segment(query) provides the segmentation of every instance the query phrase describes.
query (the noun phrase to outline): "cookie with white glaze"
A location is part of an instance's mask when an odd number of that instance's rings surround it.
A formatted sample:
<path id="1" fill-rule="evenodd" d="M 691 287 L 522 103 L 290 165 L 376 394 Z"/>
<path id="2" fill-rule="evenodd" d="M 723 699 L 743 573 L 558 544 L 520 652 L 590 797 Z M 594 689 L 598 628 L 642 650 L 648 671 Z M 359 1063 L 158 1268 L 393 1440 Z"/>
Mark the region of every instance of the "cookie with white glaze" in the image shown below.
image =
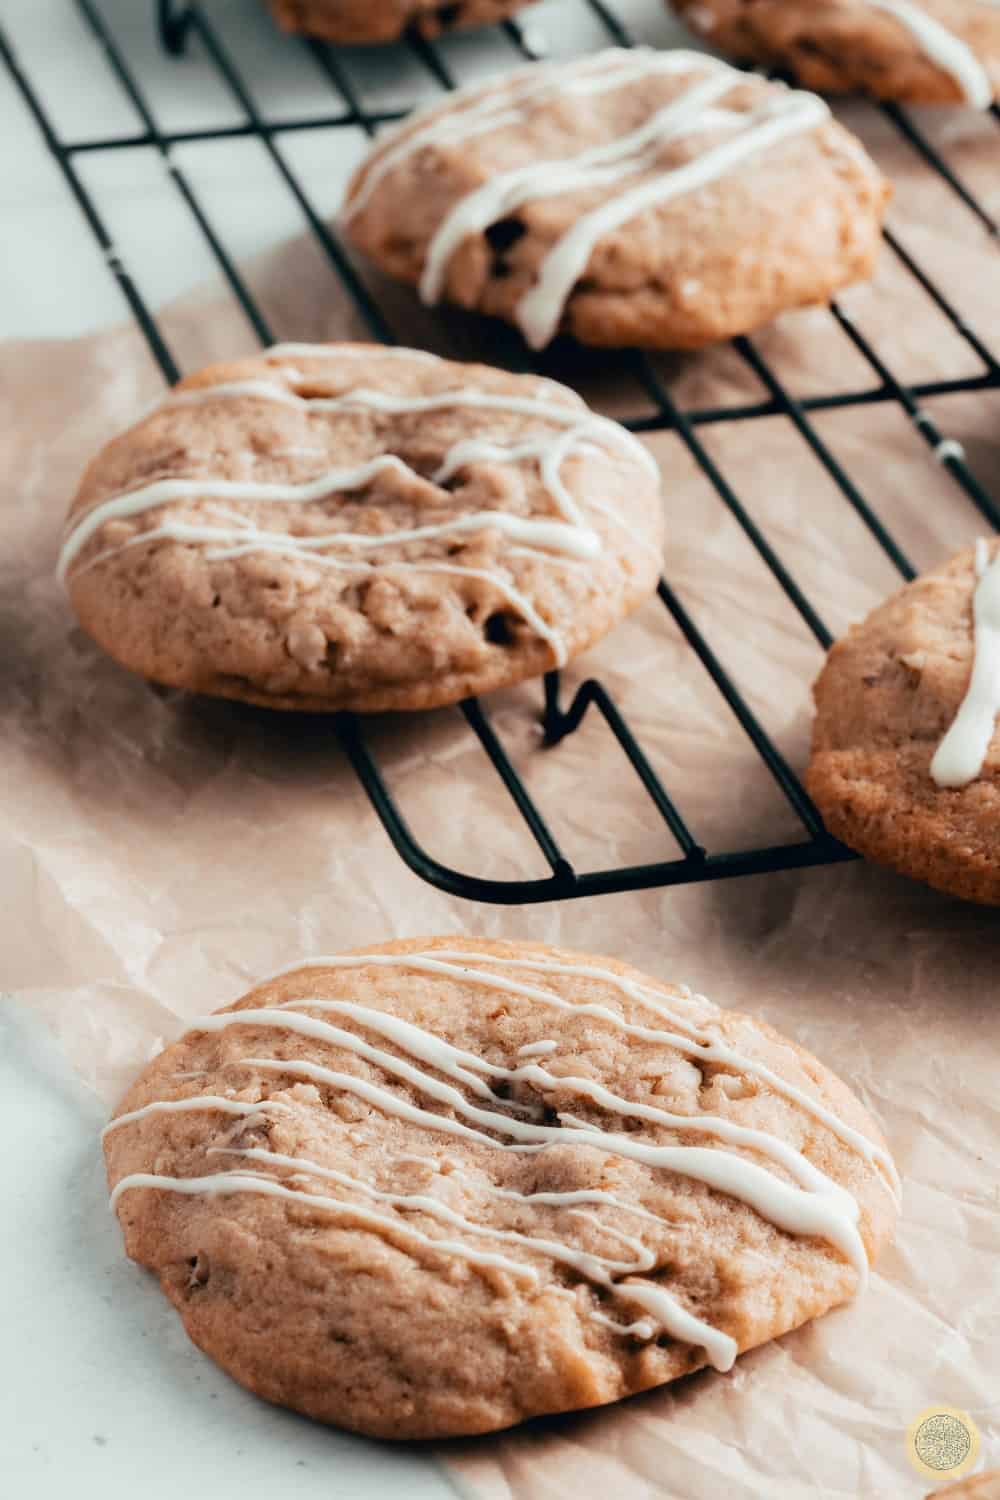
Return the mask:
<path id="1" fill-rule="evenodd" d="M 757 63 L 789 73 L 804 86 L 833 94 L 861 90 L 882 99 L 919 103 L 967 104 L 984 110 L 1000 93 L 1000 9 L 994 0 L 671 0 L 676 9 L 698 34 L 738 61 Z"/>
<path id="2" fill-rule="evenodd" d="M 814 688 L 816 715 L 807 785 L 830 831 L 860 853 L 964 899 L 1000 906 L 1000 852 L 996 834 L 1000 812 L 1000 737 L 996 730 L 1000 668 L 995 643 L 1000 625 L 1000 544 L 994 541 L 965 551 L 905 586 L 834 645 Z M 976 617 L 988 627 L 977 632 Z"/>
<path id="3" fill-rule="evenodd" d="M 755 328 L 789 308 L 826 301 L 842 286 L 871 274 L 888 186 L 857 140 L 835 122 L 821 99 L 739 72 L 704 54 L 636 48 L 534 67 L 455 93 L 378 141 L 348 187 L 341 218 L 346 234 L 386 272 L 416 286 L 425 303 L 447 301 L 513 322 L 532 346 L 543 347 L 560 331 L 594 345 L 693 348 Z"/>
<path id="4" fill-rule="evenodd" d="M 663 527 L 658 470 L 647 450 L 619 425 L 592 412 L 574 392 L 550 380 L 446 361 L 421 352 L 362 345 L 285 345 L 253 358 L 211 367 L 183 381 L 162 405 L 103 450 L 86 472 L 69 515 L 59 567 L 82 625 L 118 662 L 159 683 L 285 709 L 375 711 L 440 706 L 542 673 L 584 650 L 653 591 L 661 566 Z"/>
<path id="5" fill-rule="evenodd" d="M 428 38 L 448 32 L 489 25 L 503 20 L 528 4 L 530 0 L 432 0 L 269 0 L 271 11 L 282 28 L 293 33 L 303 33 L 341 44 L 354 44 L 390 42 L 409 30 Z"/>
<path id="6" fill-rule="evenodd" d="M 128 1254 L 156 1275 L 194 1342 L 259 1396 L 380 1438 L 427 1438 L 491 1431 L 539 1415 L 606 1403 L 710 1365 L 726 1371 L 740 1352 L 795 1328 L 853 1296 L 895 1227 L 898 1181 L 878 1127 L 842 1081 L 767 1025 L 645 976 L 622 962 L 537 945 L 451 937 L 400 941 L 337 958 L 317 958 L 260 986 L 233 1006 L 200 1018 L 141 1073 L 104 1135 L 108 1175 Z"/>

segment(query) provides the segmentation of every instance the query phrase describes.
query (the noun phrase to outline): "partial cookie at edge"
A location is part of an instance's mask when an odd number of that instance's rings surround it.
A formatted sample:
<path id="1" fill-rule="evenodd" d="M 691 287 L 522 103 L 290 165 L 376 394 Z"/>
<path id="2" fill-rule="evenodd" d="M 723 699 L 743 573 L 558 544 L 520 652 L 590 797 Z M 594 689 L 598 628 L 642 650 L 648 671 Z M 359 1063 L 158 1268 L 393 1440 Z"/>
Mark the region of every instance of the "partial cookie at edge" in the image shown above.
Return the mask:
<path id="1" fill-rule="evenodd" d="M 807 785 L 830 831 L 858 852 L 958 897 L 991 905 L 1000 905 L 1000 853 L 995 836 L 1000 817 L 1000 735 L 994 734 L 981 774 L 963 789 L 940 788 L 929 774 L 932 757 L 955 718 L 968 686 L 973 661 L 972 598 L 976 582 L 974 549 L 970 548 L 901 589 L 834 645 L 814 688 L 816 715 Z M 994 557 L 1000 544 L 990 543 L 989 552 Z"/>

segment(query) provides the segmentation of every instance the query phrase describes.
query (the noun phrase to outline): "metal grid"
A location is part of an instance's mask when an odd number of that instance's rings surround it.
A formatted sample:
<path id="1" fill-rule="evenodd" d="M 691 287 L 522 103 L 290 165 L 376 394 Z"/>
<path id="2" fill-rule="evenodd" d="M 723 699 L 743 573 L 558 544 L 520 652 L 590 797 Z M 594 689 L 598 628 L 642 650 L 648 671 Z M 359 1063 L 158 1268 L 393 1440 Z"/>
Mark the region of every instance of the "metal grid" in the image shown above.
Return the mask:
<path id="1" fill-rule="evenodd" d="M 654 863 L 580 872 L 557 842 L 478 699 L 466 700 L 460 709 L 550 868 L 543 879 L 492 880 L 444 866 L 416 841 L 380 770 L 356 715 L 334 715 L 332 728 L 399 854 L 420 877 L 453 894 L 483 901 L 518 904 L 812 866 L 854 857 L 827 833 L 804 788 L 666 578 L 657 593 L 801 824 L 804 837 L 788 843 L 731 852 L 707 852 L 655 770 L 620 709 L 600 681 L 587 680 L 563 707 L 558 671 L 545 677 L 542 721 L 547 746 L 573 733 L 591 708 L 601 715 L 637 775 L 678 854 Z M 368 111 L 335 49 L 314 39 L 283 43 L 307 49 L 331 86 L 332 109 L 322 116 L 282 121 L 265 115 L 202 3 L 195 0 L 158 0 L 157 20 L 163 45 L 179 58 L 195 37 L 242 115 L 243 124 L 218 128 L 164 132 L 95 0 L 74 0 L 143 127 L 135 133 L 69 141 L 60 137 L 37 89 L 0 26 L 0 55 L 38 126 L 168 384 L 181 374 L 164 334 L 118 253 L 96 200 L 76 166 L 86 153 L 153 147 L 161 156 L 171 182 L 191 214 L 230 290 L 263 346 L 279 341 L 214 227 L 212 213 L 170 151 L 177 144 L 253 136 L 260 142 L 309 225 L 336 279 L 355 302 L 376 340 L 397 343 L 393 328 L 355 271 L 333 228 L 319 215 L 282 149 L 282 138 L 293 130 L 360 128 L 369 136 L 407 111 Z M 763 401 L 684 410 L 676 404 L 650 358 L 638 351 L 622 356 L 653 410 L 624 422 L 633 432 L 674 431 L 821 647 L 833 639 L 819 613 L 763 534 L 701 440 L 698 429 L 711 423 L 785 417 L 902 577 L 913 578 L 915 570 L 857 483 L 838 461 L 810 418 L 813 412 L 895 402 L 989 524 L 1000 530 L 1000 510 L 921 404 L 930 397 L 1000 388 L 1000 363 L 932 277 L 888 228 L 885 245 L 974 354 L 982 370 L 966 377 L 908 384 L 895 375 L 842 306 L 833 303 L 832 317 L 875 377 L 866 388 L 795 398 L 748 338 L 736 338 L 732 347 L 768 394 Z M 1000 240 L 1000 227 L 904 109 L 887 103 L 881 112 L 989 235 Z M 458 86 L 441 49 L 416 35 L 404 43 L 442 91 Z M 539 60 L 531 29 L 509 20 L 496 30 L 510 61 Z M 604 0 L 578 0 L 596 17 L 610 44 L 631 47 L 634 38 Z M 530 369 L 528 354 L 516 352 L 511 363 Z"/>

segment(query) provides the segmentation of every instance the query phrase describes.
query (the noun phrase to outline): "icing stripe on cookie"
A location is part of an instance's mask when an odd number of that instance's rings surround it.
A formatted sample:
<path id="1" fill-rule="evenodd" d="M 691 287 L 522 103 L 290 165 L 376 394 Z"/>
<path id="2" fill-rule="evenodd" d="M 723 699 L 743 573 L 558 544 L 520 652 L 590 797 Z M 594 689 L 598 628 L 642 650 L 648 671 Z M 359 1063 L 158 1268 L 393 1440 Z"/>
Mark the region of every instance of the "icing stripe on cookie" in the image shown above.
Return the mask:
<path id="1" fill-rule="evenodd" d="M 606 189 L 609 195 L 598 207 L 583 215 L 546 254 L 533 285 L 514 307 L 514 317 L 531 346 L 540 348 L 555 335 L 573 287 L 583 274 L 600 239 L 644 211 L 694 191 L 789 136 L 814 129 L 830 116 L 826 104 L 815 96 L 798 91 L 774 92 L 754 113 L 718 108 L 721 98 L 745 81 L 742 74 L 717 60 L 692 52 L 657 53 L 641 48 L 548 67 L 533 79 L 520 77 L 512 86 L 480 90 L 414 127 L 400 131 L 386 147 L 377 147 L 343 211 L 349 220 L 363 210 L 385 175 L 417 151 L 461 144 L 469 135 L 520 127 L 534 107 L 559 94 L 606 93 L 658 74 L 691 75 L 683 92 L 631 131 L 568 156 L 527 163 L 494 175 L 455 201 L 435 231 L 426 250 L 419 288 L 424 302 L 434 303 L 443 295 L 452 257 L 470 236 L 477 236 L 530 201 L 580 191 Z M 712 128 L 736 133 L 674 168 L 658 169 L 658 157 L 667 143 Z M 653 172 L 656 176 L 622 191 L 614 191 L 623 178 Z"/>
<path id="2" fill-rule="evenodd" d="M 990 563 L 987 543 L 979 538 L 976 547 L 975 569 L 978 579 L 972 602 L 974 644 L 972 669 L 968 686 L 956 717 L 939 745 L 931 762 L 930 773 L 938 787 L 960 789 L 980 776 L 993 737 L 1000 708 L 1000 552 Z"/>
<path id="3" fill-rule="evenodd" d="M 170 1101 L 154 1101 L 147 1105 L 117 1116 L 106 1125 L 101 1133 L 101 1140 L 105 1139 L 113 1130 L 155 1114 L 195 1111 L 213 1111 L 244 1117 L 267 1113 L 268 1109 L 286 1110 L 292 1107 L 280 1101 L 243 1102 L 212 1095 L 198 1095 Z"/>
<path id="4" fill-rule="evenodd" d="M 429 1214 L 467 1234 L 519 1244 L 573 1269 L 625 1301 L 635 1302 L 656 1314 L 656 1322 L 623 1326 L 594 1311 L 589 1317 L 606 1323 L 620 1333 L 651 1337 L 658 1325 L 684 1341 L 704 1346 L 714 1367 L 724 1372 L 732 1367 L 738 1349 L 733 1339 L 687 1312 L 674 1297 L 642 1281 L 614 1282 L 612 1275 L 636 1277 L 655 1268 L 656 1256 L 638 1241 L 613 1225 L 580 1213 L 603 1231 L 621 1239 L 633 1252 L 635 1260 L 628 1262 L 574 1248 L 560 1241 L 474 1222 L 441 1201 L 426 1194 L 400 1194 L 383 1191 L 345 1173 L 299 1158 L 256 1148 L 216 1148 L 208 1154 L 236 1155 L 332 1182 L 399 1209 Z M 490 1194 L 559 1206 L 582 1202 L 610 1202 L 620 1211 L 630 1211 L 662 1225 L 663 1220 L 607 1193 L 583 1191 L 545 1194 Z"/>
<path id="5" fill-rule="evenodd" d="M 841 1119 L 821 1102 L 773 1072 L 763 1064 L 743 1054 L 672 1012 L 665 1002 L 668 997 L 615 972 L 588 965 L 562 965 L 541 960 L 496 958 L 492 955 L 459 950 L 435 950 L 431 953 L 336 955 L 304 960 L 278 971 L 274 978 L 312 968 L 399 967 L 440 974 L 520 996 L 556 1008 L 597 1016 L 638 1040 L 668 1045 L 688 1057 L 718 1063 L 740 1074 L 757 1078 L 812 1115 L 873 1166 L 881 1167 L 888 1188 L 897 1197 L 901 1183 L 890 1154 Z M 571 973 L 601 979 L 650 1008 L 679 1030 L 667 1031 L 633 1024 L 603 1005 L 568 1001 L 552 992 L 468 966 L 470 961 L 532 970 Z"/>
<path id="6" fill-rule="evenodd" d="M 181 1178 L 149 1173 L 134 1173 L 122 1178 L 111 1193 L 110 1204 L 113 1209 L 124 1192 L 136 1188 L 149 1188 L 185 1194 L 216 1196 L 242 1192 L 258 1193 L 299 1202 L 351 1219 L 375 1230 L 414 1242 L 443 1254 L 455 1255 L 471 1263 L 501 1269 L 514 1276 L 537 1283 L 537 1272 L 529 1265 L 492 1252 L 480 1251 L 455 1241 L 433 1237 L 407 1225 L 396 1216 L 382 1214 L 355 1203 L 291 1189 L 267 1177 L 248 1173 L 225 1173 L 200 1177 Z"/>
<path id="7" fill-rule="evenodd" d="M 795 106 L 783 110 L 774 118 L 765 118 L 697 158 L 637 186 L 582 216 L 544 258 L 533 287 L 519 302 L 515 317 L 532 347 L 541 348 L 555 335 L 566 303 L 575 284 L 582 275 L 599 240 L 639 214 L 699 188 L 732 170 L 742 161 L 788 137 L 814 129 L 830 116 L 827 105 L 816 96 L 797 94 Z"/>
<path id="8" fill-rule="evenodd" d="M 433 475 L 427 480 L 397 456 L 387 453 L 354 467 L 331 469 L 301 483 L 266 483 L 190 477 L 165 478 L 108 498 L 71 518 L 56 570 L 64 584 L 84 548 L 106 523 L 137 518 L 163 506 L 185 501 L 198 502 L 222 525 L 168 518 L 92 556 L 77 572 L 97 567 L 130 548 L 165 540 L 207 547 L 209 559 L 234 559 L 254 553 L 268 553 L 345 571 L 370 571 L 375 564 L 358 554 L 490 532 L 507 538 L 510 555 L 552 562 L 552 553 L 568 560 L 594 561 L 604 549 L 601 536 L 588 522 L 562 475 L 563 465 L 580 454 L 625 451 L 656 478 L 659 470 L 648 451 L 629 432 L 575 400 L 565 403 L 548 399 L 547 382 L 538 382 L 543 394 L 522 397 L 465 388 L 412 397 L 357 388 L 333 397 L 301 396 L 293 386 L 304 375 L 283 365 L 274 371 L 284 379 L 249 379 L 177 392 L 164 403 L 168 406 L 199 405 L 234 399 L 264 399 L 316 412 L 374 411 L 396 416 L 464 408 L 532 417 L 556 429 L 513 444 L 487 433 L 454 443 Z M 442 487 L 465 467 L 479 463 L 515 464 L 532 461 L 558 518 L 531 516 L 489 509 L 464 513 L 433 524 L 380 533 L 337 531 L 305 536 L 262 528 L 249 516 L 206 504 L 213 500 L 245 504 L 311 505 L 366 486 L 386 474 L 423 489 Z M 552 652 L 553 665 L 563 666 L 568 654 L 566 643 L 503 570 L 503 557 L 490 569 L 410 557 L 387 559 L 384 568 L 465 577 L 491 584 Z M 598 497 L 591 506 L 652 553 L 657 549 Z M 310 346 L 283 345 L 270 353 L 293 356 Z M 440 505 L 454 505 L 455 493 L 441 489 Z M 338 351 L 318 346 L 318 354 L 336 360 Z"/>
<path id="9" fill-rule="evenodd" d="M 533 106 L 560 95 L 594 96 L 617 89 L 651 74 L 675 75 L 696 66 L 723 66 L 701 54 L 681 50 L 659 53 L 647 48 L 607 49 L 566 64 L 543 64 L 517 70 L 508 75 L 501 86 L 475 84 L 451 93 L 444 107 L 439 101 L 410 115 L 403 123 L 381 138 L 343 208 L 340 216 L 347 223 L 367 205 L 375 188 L 388 172 L 422 149 L 442 145 L 460 145 L 470 138 L 509 126 L 521 126 L 529 116 L 525 106 Z"/>
<path id="10" fill-rule="evenodd" d="M 692 1146 L 655 1146 L 587 1125 L 572 1129 L 573 1146 L 588 1146 L 698 1180 L 751 1206 L 767 1220 L 792 1234 L 823 1236 L 841 1252 L 863 1280 L 867 1273 L 867 1257 L 856 1227 L 858 1208 L 855 1199 L 802 1158 L 813 1185 L 809 1190 L 788 1183 L 757 1164 L 722 1150 Z M 186 1032 L 220 1032 L 233 1025 L 251 1025 L 294 1032 L 352 1052 L 403 1080 L 473 1124 L 460 1132 L 494 1145 L 486 1130 L 492 1130 L 518 1144 L 537 1148 L 568 1141 L 564 1128 L 509 1117 L 469 1102 L 459 1090 L 410 1063 L 347 1032 L 309 1016 L 267 1007 L 201 1017 Z M 355 1093 L 389 1114 L 399 1114 L 404 1100 L 353 1075 L 296 1060 L 244 1057 L 236 1065 L 299 1075 Z M 454 1127 L 459 1122 L 406 1102 L 403 1118 L 428 1130 Z M 603 1092 L 602 1105 L 648 1118 L 652 1108 L 635 1104 L 620 1110 L 614 1096 L 592 1084 L 591 1098 Z M 447 1044 L 415 1027 L 421 1036 L 421 1046 L 446 1054 Z M 530 1064 L 511 1075 L 538 1081 L 545 1071 Z M 798 1155 L 776 1138 L 771 1138 L 770 1155 Z M 393 1043 L 410 1052 L 398 1018 L 382 1017 L 397 1022 Z M 712 1125 L 729 1125 L 731 1140 L 742 1135 L 741 1127 L 715 1120 Z M 440 1059 L 433 1064 L 438 1071 L 449 1071 Z M 568 1087 L 580 1087 L 581 1080 L 568 1080 Z M 692 1118 L 690 1128 L 698 1130 L 697 1118 Z M 759 1139 L 764 1132 L 746 1132 Z"/>
<path id="11" fill-rule="evenodd" d="M 986 110 L 993 100 L 993 88 L 988 74 L 970 47 L 912 0 L 868 0 L 872 6 L 894 16 L 913 36 L 928 59 L 936 66 L 953 78 L 966 102 L 972 107 Z"/>
<path id="12" fill-rule="evenodd" d="M 353 1095 L 376 1111 L 437 1135 L 451 1136 L 497 1152 L 538 1153 L 557 1145 L 598 1152 L 692 1180 L 741 1202 L 787 1234 L 826 1239 L 865 1280 L 868 1268 L 856 1198 L 788 1142 L 772 1133 L 709 1114 L 679 1115 L 642 1100 L 624 1099 L 591 1077 L 553 1074 L 534 1058 L 559 1047 L 550 1037 L 523 1046 L 513 1067 L 482 1057 L 394 1014 L 353 1001 L 313 997 L 307 993 L 275 1005 L 219 1013 L 196 1019 L 186 1034 L 223 1032 L 242 1025 L 302 1037 L 354 1056 L 403 1085 L 404 1092 L 308 1058 L 234 1056 L 229 1065 Z M 383 1231 L 386 1224 L 399 1234 L 399 1213 L 430 1215 L 461 1235 L 453 1241 L 423 1234 L 417 1242 L 438 1253 L 459 1255 L 475 1264 L 467 1238 L 492 1239 L 575 1270 L 617 1299 L 637 1306 L 648 1316 L 625 1324 L 591 1308 L 589 1316 L 627 1336 L 649 1338 L 657 1329 L 704 1349 L 710 1363 L 723 1370 L 731 1367 L 738 1348 L 731 1336 L 698 1318 L 663 1287 L 643 1279 L 656 1263 L 654 1252 L 618 1223 L 623 1214 L 669 1226 L 669 1221 L 598 1187 L 528 1194 L 509 1190 L 462 1169 L 439 1179 L 441 1193 L 455 1177 L 471 1195 L 544 1206 L 584 1219 L 627 1247 L 632 1259 L 586 1249 L 552 1237 L 473 1220 L 433 1193 L 389 1191 L 320 1163 L 258 1147 L 222 1146 L 209 1150 L 296 1174 L 290 1181 L 334 1183 L 352 1195 L 350 1203 L 313 1191 L 298 1193 L 263 1173 L 237 1171 L 190 1179 L 131 1173 L 116 1185 L 113 1203 L 129 1188 L 155 1187 L 182 1192 L 262 1192 L 297 1198 Z M 689 993 L 674 997 L 598 965 L 506 958 L 469 951 L 435 950 L 431 953 L 349 955 L 317 959 L 290 969 L 388 967 L 437 974 L 496 989 L 510 998 L 600 1019 L 639 1041 L 671 1046 L 685 1056 L 759 1079 L 814 1116 L 895 1182 L 895 1171 L 887 1154 L 810 1096 L 702 1029 L 709 1003 Z M 478 964 L 539 973 L 574 974 L 608 982 L 626 999 L 653 1012 L 677 1031 L 634 1024 L 606 1005 L 572 1000 L 505 973 L 490 972 Z M 605 1129 L 559 1109 L 559 1126 L 546 1122 L 540 1107 L 557 1093 L 589 1099 L 607 1115 L 643 1120 L 685 1136 L 710 1135 L 721 1145 L 654 1144 L 626 1130 Z M 525 1084 L 539 1102 L 508 1097 L 517 1083 Z M 439 1174 L 441 1161 L 411 1155 L 406 1157 Z M 355 1201 L 357 1197 L 394 1209 L 397 1218 Z M 591 1211 L 604 1207 L 614 1210 L 613 1223 Z M 539 1280 L 534 1268 L 516 1260 L 521 1272 Z M 543 1287 L 545 1292 L 572 1295 L 559 1285 Z M 349 1022 L 357 1031 L 332 1023 L 327 1016 Z M 507 1258 L 496 1255 L 484 1263 L 498 1265 Z"/>

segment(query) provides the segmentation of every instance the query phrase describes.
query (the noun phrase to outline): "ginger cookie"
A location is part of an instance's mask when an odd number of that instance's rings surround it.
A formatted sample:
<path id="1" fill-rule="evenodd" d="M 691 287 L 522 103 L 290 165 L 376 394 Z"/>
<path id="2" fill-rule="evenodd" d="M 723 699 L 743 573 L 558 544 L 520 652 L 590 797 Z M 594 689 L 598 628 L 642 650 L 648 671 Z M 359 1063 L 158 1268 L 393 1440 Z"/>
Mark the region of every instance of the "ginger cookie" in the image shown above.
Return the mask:
<path id="1" fill-rule="evenodd" d="M 700 35 L 737 60 L 785 70 L 806 87 L 833 93 L 861 90 L 882 99 L 919 103 L 964 103 L 984 110 L 1000 92 L 1000 9 L 994 0 L 671 0 L 677 10 Z"/>
<path id="2" fill-rule="evenodd" d="M 787 309 L 828 300 L 840 287 L 871 274 L 889 187 L 858 141 L 833 120 L 820 98 L 745 74 L 703 54 L 637 48 L 520 69 L 503 80 L 457 92 L 379 140 L 350 182 L 341 216 L 345 230 L 382 270 L 415 286 L 429 305 L 444 300 L 513 322 L 536 349 L 562 331 L 592 345 L 693 348 L 756 328 Z"/>
<path id="3" fill-rule="evenodd" d="M 155 1273 L 194 1342 L 253 1392 L 318 1418 L 383 1438 L 427 1438 L 487 1432 L 542 1414 L 604 1404 L 708 1366 L 728 1371 L 739 1353 L 795 1328 L 854 1295 L 895 1228 L 898 1180 L 878 1127 L 842 1081 L 767 1025 L 614 961 L 537 945 L 448 937 L 401 941 L 293 967 L 225 1009 L 199 1018 L 142 1072 L 104 1134 L 109 1181 L 129 1256 Z"/>
<path id="4" fill-rule="evenodd" d="M 945 564 L 908 584 L 834 645 L 814 688 L 816 715 L 807 785 L 830 831 L 860 853 L 964 899 L 1000 905 L 1000 855 L 996 835 L 1000 806 L 1000 740 L 995 729 L 1000 700 L 1000 544 L 995 540 L 965 550 Z"/>
<path id="5" fill-rule="evenodd" d="M 421 352 L 364 345 L 284 345 L 258 357 L 213 366 L 183 381 L 156 411 L 107 446 L 88 468 L 70 512 L 59 568 L 82 626 L 118 661 L 155 682 L 284 709 L 367 711 L 428 708 L 513 683 L 563 664 L 600 637 L 654 590 L 661 566 L 663 523 L 658 470 L 648 451 L 621 426 L 592 412 L 574 392 L 548 379 L 446 361 Z"/>

